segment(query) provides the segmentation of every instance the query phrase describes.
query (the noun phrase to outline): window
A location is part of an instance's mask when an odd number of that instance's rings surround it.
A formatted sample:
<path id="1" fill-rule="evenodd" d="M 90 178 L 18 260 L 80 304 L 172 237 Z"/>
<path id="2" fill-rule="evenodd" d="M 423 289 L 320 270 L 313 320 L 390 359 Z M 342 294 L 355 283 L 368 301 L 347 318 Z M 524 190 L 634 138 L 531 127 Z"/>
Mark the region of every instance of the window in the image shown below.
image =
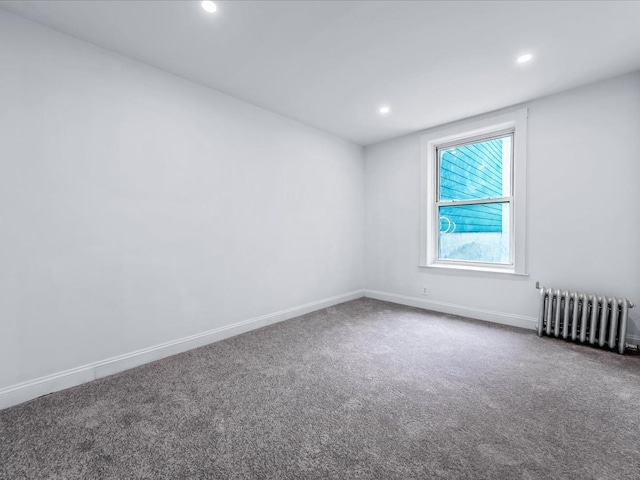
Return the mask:
<path id="1" fill-rule="evenodd" d="M 421 266 L 491 271 L 523 274 L 525 270 L 524 224 L 525 220 L 526 125 L 527 111 L 526 109 L 466 124 L 462 126 L 423 135 L 422 142 L 422 245 Z"/>

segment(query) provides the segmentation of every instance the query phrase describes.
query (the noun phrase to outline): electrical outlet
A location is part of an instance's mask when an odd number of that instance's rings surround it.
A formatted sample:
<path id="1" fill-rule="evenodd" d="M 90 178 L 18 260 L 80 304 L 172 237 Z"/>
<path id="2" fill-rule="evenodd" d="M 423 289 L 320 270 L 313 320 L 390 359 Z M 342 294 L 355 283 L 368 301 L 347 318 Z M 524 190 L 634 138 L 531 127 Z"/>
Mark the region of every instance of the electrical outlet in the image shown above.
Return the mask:
<path id="1" fill-rule="evenodd" d="M 427 295 L 427 286 L 423 286 L 422 293 L 423 295 Z"/>

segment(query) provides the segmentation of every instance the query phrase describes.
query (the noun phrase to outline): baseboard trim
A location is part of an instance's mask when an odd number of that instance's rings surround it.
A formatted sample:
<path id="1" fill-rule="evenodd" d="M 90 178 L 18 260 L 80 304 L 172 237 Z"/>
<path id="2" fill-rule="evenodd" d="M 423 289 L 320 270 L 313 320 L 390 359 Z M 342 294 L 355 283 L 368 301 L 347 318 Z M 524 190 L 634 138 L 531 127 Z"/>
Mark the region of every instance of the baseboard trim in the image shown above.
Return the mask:
<path id="1" fill-rule="evenodd" d="M 364 294 L 366 297 L 390 302 L 449 314 L 453 314 L 491 322 L 506 325 L 519 327 L 527 329 L 536 329 L 537 318 L 515 314 L 459 305 L 438 301 L 373 290 L 365 290 Z"/>
<path id="2" fill-rule="evenodd" d="M 0 409 L 7 408 L 41 396 L 75 386 L 186 351 L 225 339 L 230 337 L 331 306 L 364 297 L 364 289 L 351 292 L 327 298 L 284 310 L 246 320 L 140 350 L 42 377 L 36 379 L 0 389 Z"/>
<path id="3" fill-rule="evenodd" d="M 636 345 L 640 345 L 640 335 L 631 335 L 627 334 L 626 338 L 626 342 L 627 344 Z"/>

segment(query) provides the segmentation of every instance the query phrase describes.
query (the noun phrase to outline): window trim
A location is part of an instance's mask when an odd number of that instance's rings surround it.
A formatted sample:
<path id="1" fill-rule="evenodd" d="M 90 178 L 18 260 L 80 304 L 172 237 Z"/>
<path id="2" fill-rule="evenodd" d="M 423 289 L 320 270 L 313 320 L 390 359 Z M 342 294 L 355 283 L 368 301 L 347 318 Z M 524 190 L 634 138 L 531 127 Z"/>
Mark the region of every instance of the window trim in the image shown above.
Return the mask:
<path id="1" fill-rule="evenodd" d="M 420 211 L 421 215 L 420 228 L 420 267 L 489 272 L 526 275 L 526 230 L 526 158 L 528 109 L 524 108 L 515 111 L 489 116 L 481 119 L 459 123 L 455 125 L 427 132 L 421 136 L 421 192 Z M 476 262 L 460 260 L 437 259 L 437 238 L 439 227 L 437 216 L 437 201 L 438 187 L 437 168 L 438 164 L 437 149 L 452 145 L 462 144 L 468 141 L 478 141 L 484 137 L 493 137 L 513 130 L 512 158 L 511 224 L 510 252 L 511 262 L 507 264 Z"/>

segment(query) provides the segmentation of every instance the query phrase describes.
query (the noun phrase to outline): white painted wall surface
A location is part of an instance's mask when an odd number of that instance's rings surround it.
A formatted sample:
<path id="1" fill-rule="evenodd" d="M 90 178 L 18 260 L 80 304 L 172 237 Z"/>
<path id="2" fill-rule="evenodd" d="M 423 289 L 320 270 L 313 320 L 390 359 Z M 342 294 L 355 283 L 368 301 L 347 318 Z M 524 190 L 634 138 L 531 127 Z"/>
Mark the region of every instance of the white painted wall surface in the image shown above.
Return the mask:
<path id="1" fill-rule="evenodd" d="M 362 148 L 290 120 L 0 11 L 0 389 L 11 385 L 362 288 L 364 172 Z"/>
<path id="2" fill-rule="evenodd" d="M 365 282 L 368 290 L 405 296 L 404 302 L 485 318 L 492 317 L 487 311 L 504 313 L 516 323 L 532 324 L 538 309 L 538 296 L 534 286 L 537 280 L 544 285 L 628 297 L 633 303 L 640 303 L 640 187 L 640 74 L 633 74 L 530 102 L 526 105 L 529 109 L 527 193 L 528 197 L 527 250 L 528 277 L 470 272 L 447 271 L 419 268 L 419 250 L 420 132 L 365 148 L 366 232 Z M 632 311 L 631 337 L 640 342 L 640 306 Z M 427 286 L 427 295 L 422 295 L 423 284 Z"/>

